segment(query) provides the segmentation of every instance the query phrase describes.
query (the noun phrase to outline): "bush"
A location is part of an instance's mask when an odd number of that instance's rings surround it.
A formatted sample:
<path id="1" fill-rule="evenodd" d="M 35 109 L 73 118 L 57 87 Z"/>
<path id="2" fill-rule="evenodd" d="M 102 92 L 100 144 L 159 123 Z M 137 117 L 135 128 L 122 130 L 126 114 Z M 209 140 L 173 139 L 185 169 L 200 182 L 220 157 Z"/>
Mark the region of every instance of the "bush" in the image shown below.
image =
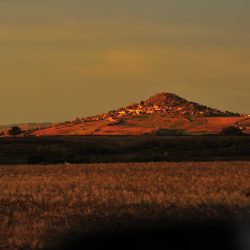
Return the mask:
<path id="1" fill-rule="evenodd" d="M 233 126 L 229 126 L 231 127 L 227 127 L 222 130 L 221 134 L 224 135 L 244 135 L 244 134 L 240 128 Z"/>
<path id="2" fill-rule="evenodd" d="M 8 130 L 8 134 L 11 136 L 16 136 L 22 133 L 22 132 L 21 128 L 17 126 L 14 126 Z"/>
<path id="3" fill-rule="evenodd" d="M 178 130 L 174 129 L 158 129 L 155 133 L 155 135 L 162 136 L 179 136 L 184 135 L 183 131 Z"/>

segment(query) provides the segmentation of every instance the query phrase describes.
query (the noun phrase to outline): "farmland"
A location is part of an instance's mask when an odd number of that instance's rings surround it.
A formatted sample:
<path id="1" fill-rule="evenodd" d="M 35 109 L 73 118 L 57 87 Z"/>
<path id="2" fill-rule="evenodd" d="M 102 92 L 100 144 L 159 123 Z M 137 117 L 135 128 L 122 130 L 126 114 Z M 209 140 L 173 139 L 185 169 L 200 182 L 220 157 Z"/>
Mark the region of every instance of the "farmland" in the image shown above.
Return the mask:
<path id="1" fill-rule="evenodd" d="M 225 220 L 229 218 L 235 221 L 243 219 L 250 215 L 250 162 L 206 162 L 154 163 L 147 163 L 82 164 L 36 165 L 0 166 L 0 249 L 64 249 L 70 242 L 106 232 L 120 232 L 128 230 L 139 230 L 161 222 L 165 225 L 179 224 L 196 220 Z"/>

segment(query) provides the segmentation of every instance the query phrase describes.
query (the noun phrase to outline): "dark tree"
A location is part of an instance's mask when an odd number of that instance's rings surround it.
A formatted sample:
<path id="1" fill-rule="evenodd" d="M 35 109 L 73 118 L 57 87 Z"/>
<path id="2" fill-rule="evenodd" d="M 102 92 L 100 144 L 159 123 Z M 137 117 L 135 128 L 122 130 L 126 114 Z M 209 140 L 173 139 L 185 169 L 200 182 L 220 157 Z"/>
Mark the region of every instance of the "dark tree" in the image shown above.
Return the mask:
<path id="1" fill-rule="evenodd" d="M 173 129 L 166 129 L 162 128 L 164 129 L 157 129 L 159 130 L 155 131 L 155 135 L 162 136 L 181 136 L 186 135 L 182 132 L 184 131 Z"/>
<path id="2" fill-rule="evenodd" d="M 227 127 L 222 130 L 221 134 L 224 135 L 242 135 L 244 134 L 240 128 L 233 126 L 229 126 L 231 127 Z"/>
<path id="3" fill-rule="evenodd" d="M 22 133 L 22 132 L 21 128 L 17 126 L 14 126 L 8 130 L 8 134 L 15 137 L 16 136 Z"/>

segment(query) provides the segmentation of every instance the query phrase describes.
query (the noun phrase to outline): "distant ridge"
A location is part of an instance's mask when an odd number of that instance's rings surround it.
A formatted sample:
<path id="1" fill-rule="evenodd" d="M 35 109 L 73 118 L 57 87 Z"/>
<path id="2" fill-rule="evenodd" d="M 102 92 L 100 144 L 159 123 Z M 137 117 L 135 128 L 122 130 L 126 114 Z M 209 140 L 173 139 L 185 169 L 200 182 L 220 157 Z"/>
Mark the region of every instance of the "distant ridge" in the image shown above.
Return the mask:
<path id="1" fill-rule="evenodd" d="M 53 126 L 53 123 L 49 122 L 43 122 L 41 123 L 24 123 L 14 124 L 0 125 L 0 133 L 1 131 L 3 135 L 4 134 L 7 133 L 7 129 L 8 131 L 11 127 L 16 126 L 20 127 L 23 130 L 27 131 L 37 129 L 47 128 Z"/>

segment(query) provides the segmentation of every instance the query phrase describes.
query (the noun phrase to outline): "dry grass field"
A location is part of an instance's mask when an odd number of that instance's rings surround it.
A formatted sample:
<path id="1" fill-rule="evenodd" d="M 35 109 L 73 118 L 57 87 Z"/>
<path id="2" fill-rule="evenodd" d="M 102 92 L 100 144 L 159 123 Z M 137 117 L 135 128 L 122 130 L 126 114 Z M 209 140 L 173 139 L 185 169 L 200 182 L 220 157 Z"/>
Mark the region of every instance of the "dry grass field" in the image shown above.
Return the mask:
<path id="1" fill-rule="evenodd" d="M 195 162 L 185 162 L 183 163 L 141 163 L 62 165 L 38 165 L 0 166 L 0 249 L 38 249 L 59 248 L 60 242 L 74 236 L 109 230 L 120 230 L 124 228 L 131 228 L 142 225 L 147 220 L 151 221 L 164 220 L 168 223 L 190 220 L 194 217 L 209 219 L 237 218 L 241 219 L 250 214 L 250 162 Z"/>

